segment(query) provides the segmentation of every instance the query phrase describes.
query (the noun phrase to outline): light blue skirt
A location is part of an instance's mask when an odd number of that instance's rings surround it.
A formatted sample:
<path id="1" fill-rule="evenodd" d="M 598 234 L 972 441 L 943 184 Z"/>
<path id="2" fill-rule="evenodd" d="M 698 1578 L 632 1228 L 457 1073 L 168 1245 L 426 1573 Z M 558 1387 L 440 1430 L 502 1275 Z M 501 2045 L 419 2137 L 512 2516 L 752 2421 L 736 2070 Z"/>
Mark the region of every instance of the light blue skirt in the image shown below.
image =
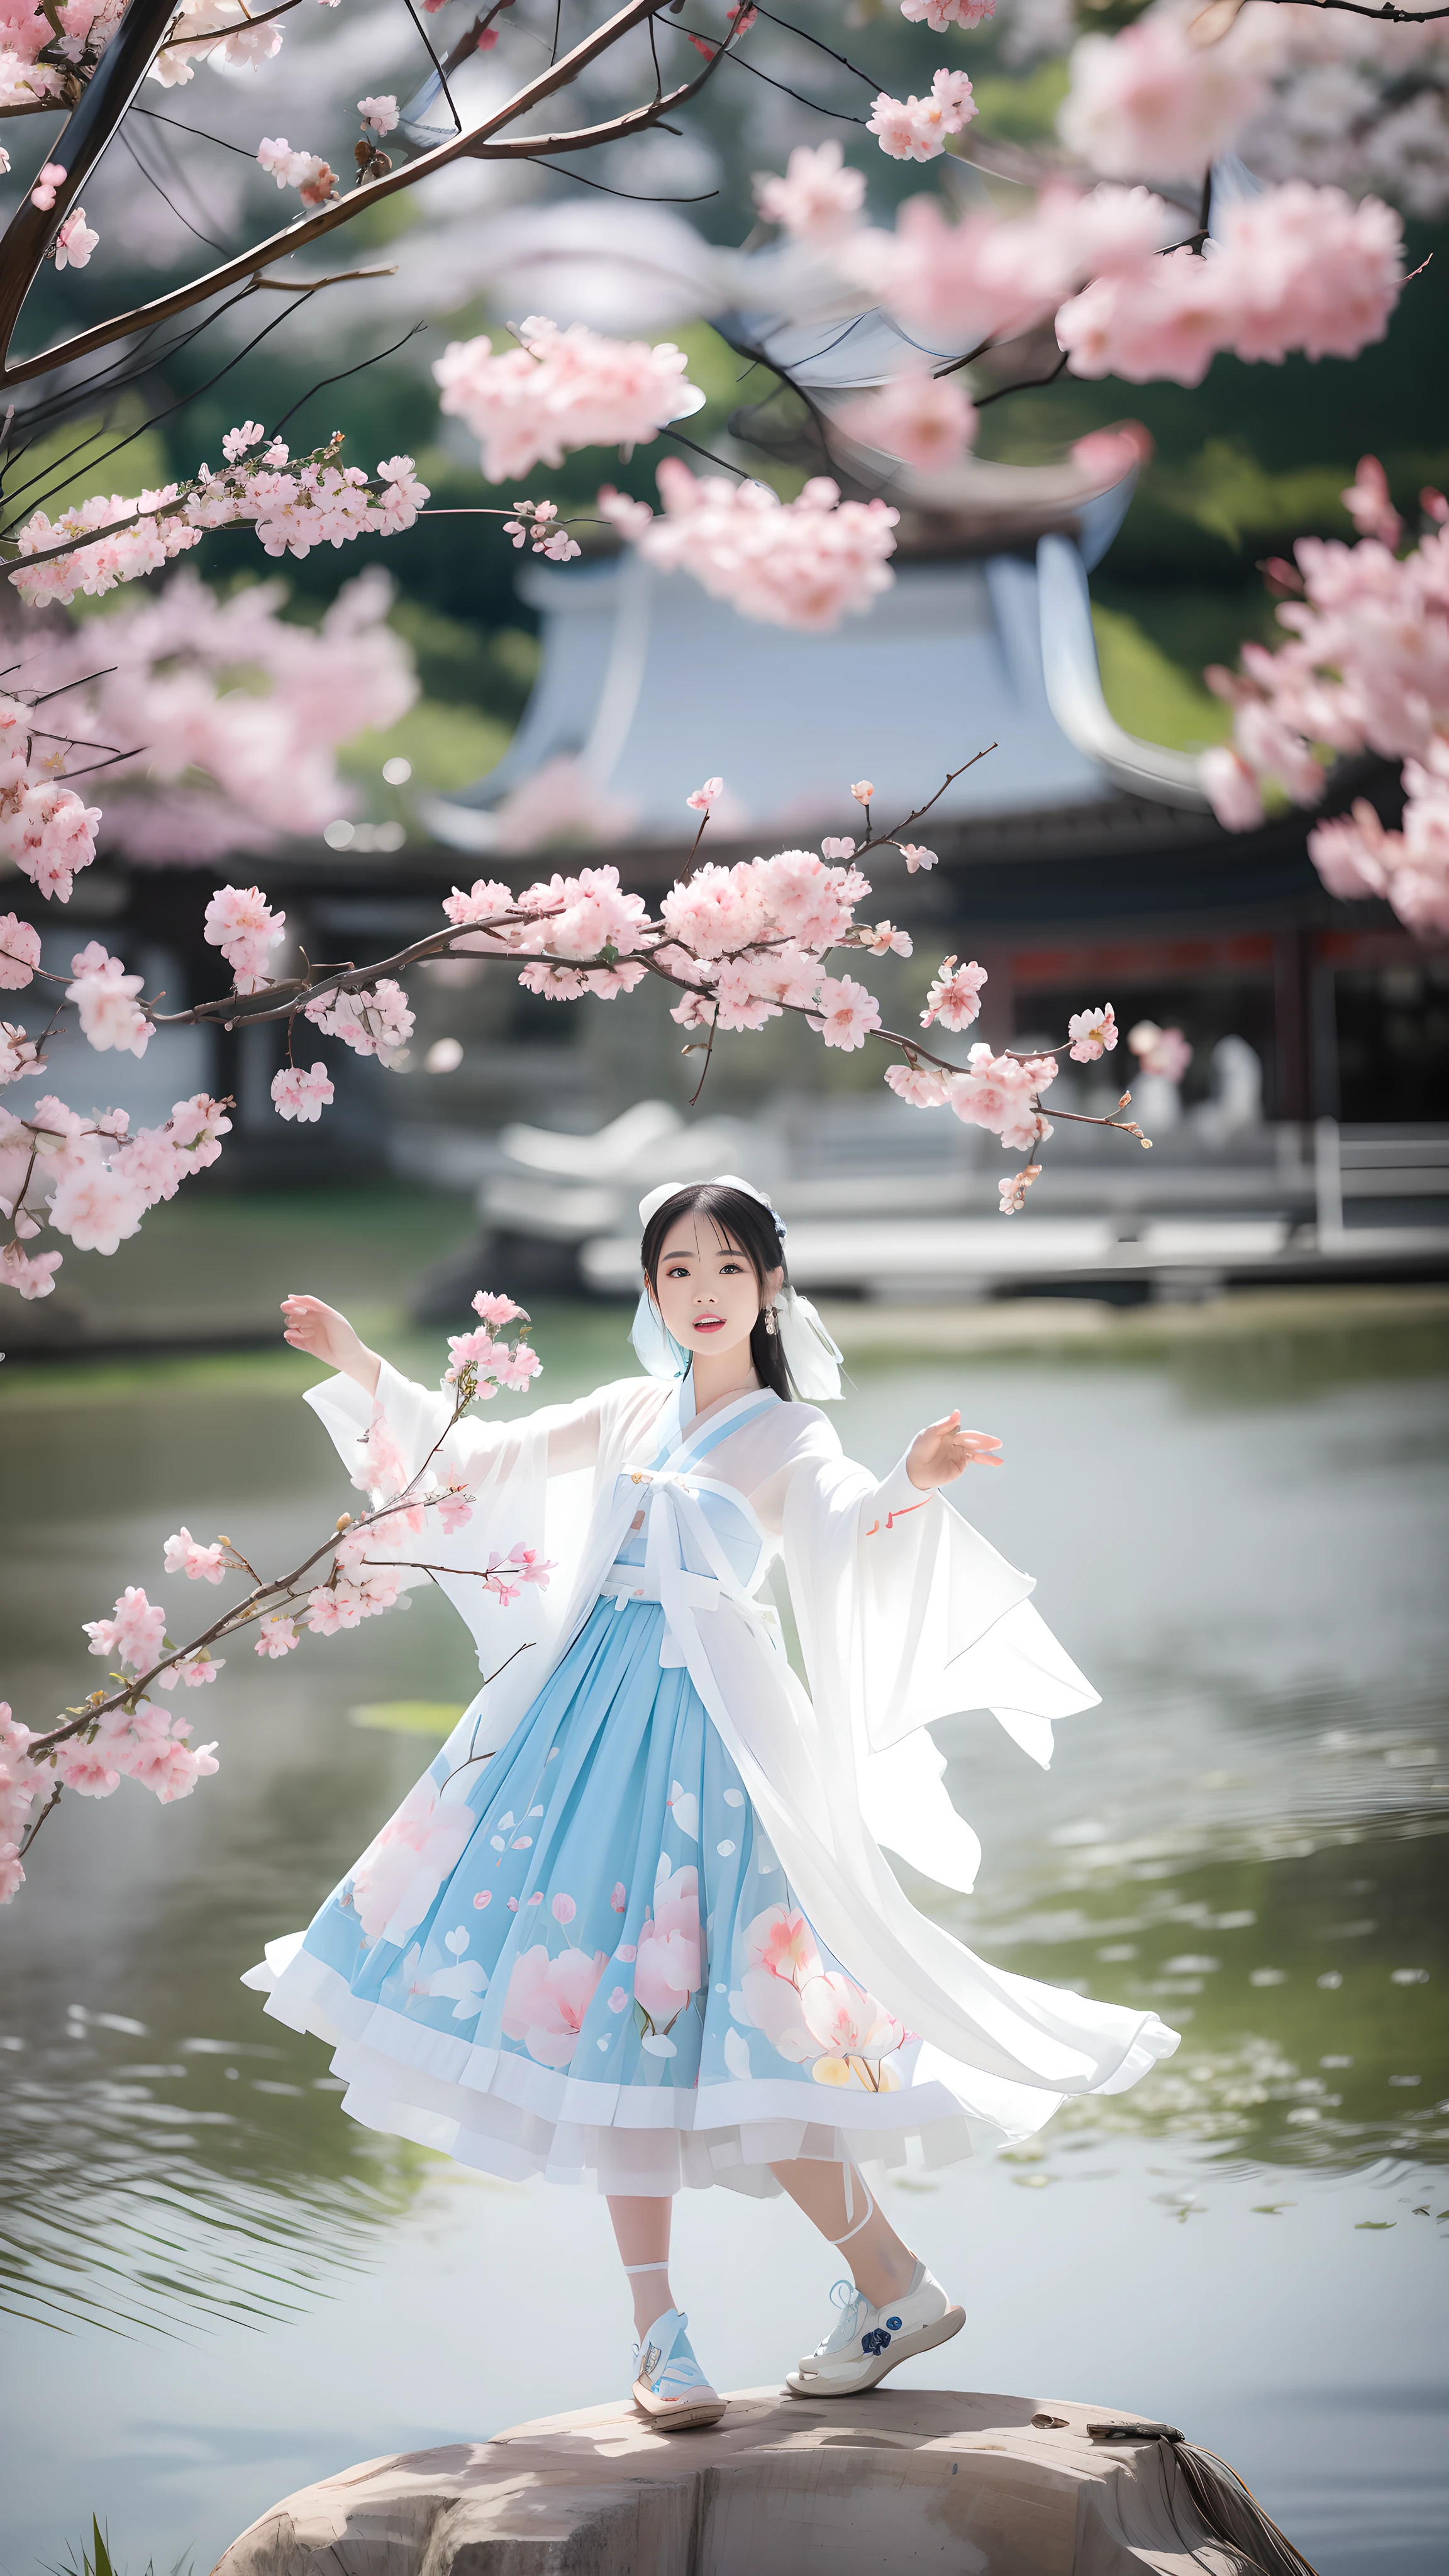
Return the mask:
<path id="1" fill-rule="evenodd" d="M 665 1619 L 657 1602 L 603 1598 L 502 1750 L 459 1770 L 442 1754 L 318 1914 L 276 1984 L 269 2009 L 332 2040 L 352 2116 L 498 2174 L 596 2181 L 605 2192 L 655 2194 L 711 2183 L 767 2194 L 770 2163 L 798 2156 L 935 2165 L 971 2152 L 973 2121 L 946 2082 L 917 2080 L 920 2040 L 817 1939 L 771 1850 L 731 1759 L 683 1666 L 661 1663 Z"/>

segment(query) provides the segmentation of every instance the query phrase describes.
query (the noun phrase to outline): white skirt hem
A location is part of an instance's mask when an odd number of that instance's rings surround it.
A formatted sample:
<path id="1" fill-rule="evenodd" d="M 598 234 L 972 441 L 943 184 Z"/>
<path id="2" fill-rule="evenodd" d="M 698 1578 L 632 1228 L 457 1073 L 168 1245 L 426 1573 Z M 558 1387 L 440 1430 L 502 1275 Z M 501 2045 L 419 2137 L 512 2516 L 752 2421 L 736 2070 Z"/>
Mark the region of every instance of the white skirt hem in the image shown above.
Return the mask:
<path id="1" fill-rule="evenodd" d="M 446 2154 L 459 2164 L 516 2181 L 538 2174 L 553 2182 L 579 2184 L 593 2177 L 602 2193 L 653 2196 L 720 2185 L 757 2197 L 780 2192 L 769 2166 L 798 2158 L 853 2163 L 875 2172 L 931 2171 L 1034 2134 L 1060 2106 L 1061 2095 L 976 2077 L 984 2096 L 1010 2095 L 1011 2101 L 969 2101 L 939 2076 L 876 2095 L 852 2092 L 847 2103 L 823 2087 L 806 2088 L 792 2079 L 733 2081 L 699 2088 L 599 2083 L 415 2025 L 404 2016 L 358 1997 L 340 1974 L 303 1947 L 303 1933 L 268 1943 L 266 1956 L 241 1982 L 265 1995 L 268 2014 L 331 2045 L 333 2072 L 348 2085 L 340 2107 L 363 2125 Z M 971 2077 L 931 2050 L 932 2063 L 950 2076 Z"/>

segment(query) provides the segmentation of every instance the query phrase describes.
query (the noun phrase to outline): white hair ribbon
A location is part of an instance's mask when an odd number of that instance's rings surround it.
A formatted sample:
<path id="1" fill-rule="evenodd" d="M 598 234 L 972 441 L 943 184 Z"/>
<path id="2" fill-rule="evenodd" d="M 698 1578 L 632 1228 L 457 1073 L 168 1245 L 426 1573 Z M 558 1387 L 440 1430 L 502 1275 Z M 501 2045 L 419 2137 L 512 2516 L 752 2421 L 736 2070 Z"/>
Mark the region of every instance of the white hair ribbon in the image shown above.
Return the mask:
<path id="1" fill-rule="evenodd" d="M 787 1285 L 774 1300 L 774 1313 L 786 1364 L 801 1399 L 815 1403 L 839 1400 L 842 1394 L 840 1368 L 843 1356 L 811 1302 Z"/>
<path id="2" fill-rule="evenodd" d="M 770 1214 L 782 1242 L 786 1236 L 787 1228 L 766 1193 L 738 1175 L 720 1173 L 707 1180 L 686 1181 L 674 1179 L 658 1185 L 646 1194 L 639 1203 L 640 1226 L 647 1226 L 651 1218 L 669 1199 L 691 1188 L 715 1185 L 733 1188 L 754 1200 Z"/>

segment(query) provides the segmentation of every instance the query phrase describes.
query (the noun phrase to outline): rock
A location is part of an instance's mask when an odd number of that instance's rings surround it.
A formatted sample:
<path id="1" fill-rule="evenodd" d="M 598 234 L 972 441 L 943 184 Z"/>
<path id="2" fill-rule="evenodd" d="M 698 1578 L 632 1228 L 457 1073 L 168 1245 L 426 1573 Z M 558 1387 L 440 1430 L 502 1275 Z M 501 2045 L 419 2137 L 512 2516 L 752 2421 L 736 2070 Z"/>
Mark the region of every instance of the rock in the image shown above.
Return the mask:
<path id="1" fill-rule="evenodd" d="M 928 2569 L 952 2576 L 1232 2576 L 1236 2562 L 1199 2520 L 1168 2446 L 1151 2438 L 1107 2444 L 1087 2438 L 1087 2425 L 1141 2420 L 1069 2402 L 927 2390 L 878 2390 L 860 2399 L 809 2403 L 770 2388 L 735 2393 L 719 2427 L 669 2436 L 654 2432 L 626 2401 L 526 2423 L 487 2440 L 370 2461 L 303 2489 L 266 2513 L 227 2550 L 213 2576 L 868 2576 L 912 2576 Z"/>

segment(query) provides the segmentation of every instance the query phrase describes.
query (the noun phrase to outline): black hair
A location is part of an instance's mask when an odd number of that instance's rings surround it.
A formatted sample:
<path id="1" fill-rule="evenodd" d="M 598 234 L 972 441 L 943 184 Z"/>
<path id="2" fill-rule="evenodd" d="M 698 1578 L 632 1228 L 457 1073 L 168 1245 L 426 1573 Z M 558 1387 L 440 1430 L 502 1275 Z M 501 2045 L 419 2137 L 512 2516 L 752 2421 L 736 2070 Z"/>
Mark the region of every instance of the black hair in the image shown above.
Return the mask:
<path id="1" fill-rule="evenodd" d="M 641 1264 L 650 1293 L 656 1298 L 659 1261 L 670 1229 L 681 1216 L 694 1212 L 706 1217 L 732 1237 L 753 1268 L 762 1297 L 767 1274 L 776 1269 L 787 1271 L 784 1248 L 769 1208 L 744 1192 L 719 1182 L 704 1182 L 682 1188 L 660 1206 L 645 1224 L 641 1248 Z M 758 1380 L 784 1400 L 791 1401 L 793 1393 L 780 1336 L 766 1332 L 763 1311 L 751 1329 L 749 1348 Z"/>

